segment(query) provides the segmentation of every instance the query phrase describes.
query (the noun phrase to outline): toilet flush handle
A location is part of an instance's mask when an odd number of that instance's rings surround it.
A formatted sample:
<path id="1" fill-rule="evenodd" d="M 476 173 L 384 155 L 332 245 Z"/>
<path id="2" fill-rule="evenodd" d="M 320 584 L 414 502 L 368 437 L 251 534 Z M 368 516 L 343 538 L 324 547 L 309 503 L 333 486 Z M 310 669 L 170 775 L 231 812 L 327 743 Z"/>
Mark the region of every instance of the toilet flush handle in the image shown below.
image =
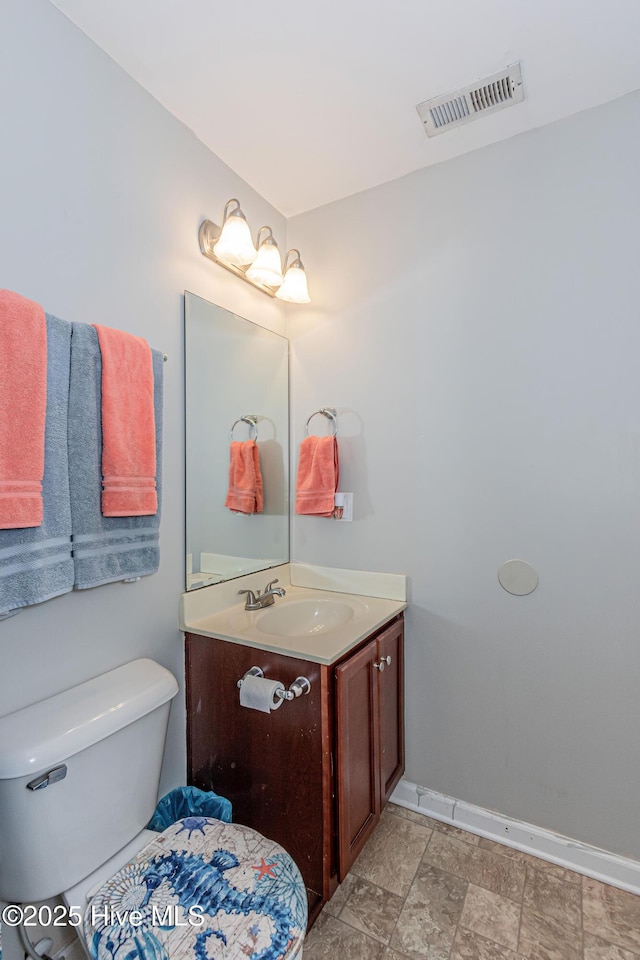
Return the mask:
<path id="1" fill-rule="evenodd" d="M 34 791 L 44 789 L 50 784 L 57 782 L 65 778 L 67 774 L 67 766 L 62 764 L 39 776 L 27 784 L 27 789 Z"/>

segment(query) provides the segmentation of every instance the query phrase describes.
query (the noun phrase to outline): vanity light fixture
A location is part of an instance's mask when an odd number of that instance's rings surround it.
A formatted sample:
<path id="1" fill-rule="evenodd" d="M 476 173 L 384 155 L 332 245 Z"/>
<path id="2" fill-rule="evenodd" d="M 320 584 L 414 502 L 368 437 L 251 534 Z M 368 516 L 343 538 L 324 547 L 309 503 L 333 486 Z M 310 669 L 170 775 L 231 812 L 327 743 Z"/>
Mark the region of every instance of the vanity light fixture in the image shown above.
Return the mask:
<path id="1" fill-rule="evenodd" d="M 222 229 L 210 220 L 203 220 L 199 229 L 199 243 L 202 254 L 271 296 L 292 303 L 310 303 L 305 272 L 297 249 L 289 250 L 286 256 L 284 277 L 280 253 L 271 228 L 265 225 L 258 231 L 255 247 L 249 227 L 237 199 L 233 198 L 225 204 Z M 290 261 L 290 254 L 295 257 Z"/>
<path id="2" fill-rule="evenodd" d="M 285 301 L 295 303 L 309 303 L 310 299 L 308 291 L 306 274 L 297 249 L 293 248 L 287 252 L 285 263 L 285 274 L 283 283 L 276 292 L 276 297 Z M 296 254 L 297 256 L 289 263 L 289 254 Z"/>
<path id="3" fill-rule="evenodd" d="M 265 285 L 273 287 L 280 287 L 283 282 L 282 264 L 279 251 L 270 226 L 262 226 L 258 232 L 256 244 L 258 247 L 257 256 L 247 271 L 246 275 L 249 280 L 256 280 Z M 268 231 L 268 235 L 261 241 L 261 235 L 263 231 Z"/>
<path id="4" fill-rule="evenodd" d="M 257 252 L 253 244 L 249 227 L 238 200 L 234 198 L 228 201 L 224 209 L 222 229 L 213 250 L 217 259 L 234 266 L 248 266 L 255 260 Z M 229 209 L 231 204 L 236 204 L 235 208 Z"/>

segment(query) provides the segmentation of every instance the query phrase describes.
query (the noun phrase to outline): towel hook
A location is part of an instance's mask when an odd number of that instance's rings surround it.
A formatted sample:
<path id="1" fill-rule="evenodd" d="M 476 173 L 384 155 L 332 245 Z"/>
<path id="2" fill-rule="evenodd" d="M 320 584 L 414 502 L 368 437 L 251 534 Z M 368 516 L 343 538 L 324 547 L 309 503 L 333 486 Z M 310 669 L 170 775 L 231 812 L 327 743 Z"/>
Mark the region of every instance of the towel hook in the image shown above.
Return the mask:
<path id="1" fill-rule="evenodd" d="M 322 415 L 331 421 L 333 429 L 333 436 L 337 437 L 337 412 L 335 408 L 324 407 L 312 413 L 306 422 L 305 429 L 305 436 L 309 436 L 309 424 L 312 418 L 317 415 Z"/>
<path id="2" fill-rule="evenodd" d="M 250 439 L 257 441 L 258 437 L 257 423 L 258 417 L 254 414 L 247 414 L 249 415 L 244 415 L 234 421 L 230 431 L 230 440 L 233 441 L 233 432 L 236 425 L 241 422 L 245 422 L 249 425 Z M 252 429 L 255 433 L 251 436 Z"/>

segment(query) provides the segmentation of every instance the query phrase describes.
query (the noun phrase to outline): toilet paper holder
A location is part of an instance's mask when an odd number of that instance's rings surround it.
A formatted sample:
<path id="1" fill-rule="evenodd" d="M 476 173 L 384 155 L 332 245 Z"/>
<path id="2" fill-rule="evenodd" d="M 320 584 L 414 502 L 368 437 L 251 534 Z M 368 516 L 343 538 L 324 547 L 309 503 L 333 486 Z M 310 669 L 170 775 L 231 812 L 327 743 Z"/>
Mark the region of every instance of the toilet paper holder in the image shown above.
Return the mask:
<path id="1" fill-rule="evenodd" d="M 308 694 L 311 689 L 310 681 L 305 677 L 299 676 L 290 685 L 289 689 L 279 689 L 275 691 L 276 695 L 282 699 L 287 700 L 292 700 L 304 694 Z M 237 682 L 237 687 L 240 688 L 246 676 L 264 677 L 264 671 L 259 667 L 253 665 Z"/>

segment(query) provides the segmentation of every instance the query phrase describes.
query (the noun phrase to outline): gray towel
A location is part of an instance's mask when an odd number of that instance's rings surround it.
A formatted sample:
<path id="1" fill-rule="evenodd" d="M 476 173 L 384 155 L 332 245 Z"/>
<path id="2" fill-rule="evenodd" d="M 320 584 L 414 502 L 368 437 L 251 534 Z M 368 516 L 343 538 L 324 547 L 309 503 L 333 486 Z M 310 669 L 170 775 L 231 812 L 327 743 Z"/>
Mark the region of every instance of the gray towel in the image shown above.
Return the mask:
<path id="1" fill-rule="evenodd" d="M 74 323 L 72 327 L 69 405 L 69 466 L 75 578 L 74 588 L 82 589 L 120 580 L 128 580 L 157 572 L 159 564 L 159 534 L 161 495 L 162 409 L 163 354 L 152 350 L 153 359 L 158 509 L 157 515 L 137 517 L 103 517 L 101 510 L 102 475 L 101 470 L 102 444 L 101 413 L 101 357 L 96 329 L 86 324 Z"/>
<path id="2" fill-rule="evenodd" d="M 70 591 L 73 585 L 73 562 L 71 554 L 71 520 L 67 444 L 67 422 L 70 358 L 71 324 L 47 314 L 47 393 L 45 439 L 45 458 L 43 484 L 43 522 L 40 527 L 0 530 L 0 616 L 24 606 L 40 602 Z"/>

